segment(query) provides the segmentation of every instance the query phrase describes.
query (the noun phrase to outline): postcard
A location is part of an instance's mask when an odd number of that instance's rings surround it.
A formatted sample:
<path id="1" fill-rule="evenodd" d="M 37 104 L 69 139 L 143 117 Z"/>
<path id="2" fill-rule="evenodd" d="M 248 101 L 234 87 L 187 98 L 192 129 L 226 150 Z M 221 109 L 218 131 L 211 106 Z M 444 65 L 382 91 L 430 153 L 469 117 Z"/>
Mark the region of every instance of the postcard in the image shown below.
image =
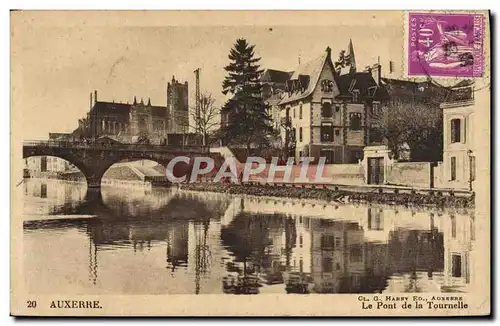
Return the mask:
<path id="1" fill-rule="evenodd" d="M 491 314 L 490 269 L 490 15 L 488 11 L 405 11 L 11 11 L 11 315 L 18 316 L 483 316 Z"/>

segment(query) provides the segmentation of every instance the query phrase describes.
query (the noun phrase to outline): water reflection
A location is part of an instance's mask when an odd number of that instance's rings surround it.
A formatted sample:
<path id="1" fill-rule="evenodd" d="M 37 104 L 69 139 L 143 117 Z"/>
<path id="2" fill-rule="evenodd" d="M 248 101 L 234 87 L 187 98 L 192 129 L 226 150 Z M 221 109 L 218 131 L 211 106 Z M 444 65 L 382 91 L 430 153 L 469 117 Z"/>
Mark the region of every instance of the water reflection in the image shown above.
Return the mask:
<path id="1" fill-rule="evenodd" d="M 259 198 L 239 198 L 221 194 L 190 193 L 168 190 L 104 188 L 102 194 L 86 192 L 85 185 L 58 181 L 43 181 L 31 179 L 25 183 L 25 262 L 27 288 L 34 293 L 125 293 L 130 294 L 223 293 L 236 294 L 283 293 L 449 292 L 466 291 L 471 284 L 471 267 L 474 262 L 474 216 L 465 211 L 412 210 L 404 207 L 379 207 L 363 205 L 341 205 Z"/>

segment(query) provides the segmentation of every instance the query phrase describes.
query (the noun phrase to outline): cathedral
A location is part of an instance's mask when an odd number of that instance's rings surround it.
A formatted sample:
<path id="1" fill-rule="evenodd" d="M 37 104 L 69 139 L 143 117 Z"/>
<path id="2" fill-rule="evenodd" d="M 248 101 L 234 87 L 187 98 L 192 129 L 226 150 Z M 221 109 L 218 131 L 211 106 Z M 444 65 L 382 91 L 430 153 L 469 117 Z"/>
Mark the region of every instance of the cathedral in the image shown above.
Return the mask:
<path id="1" fill-rule="evenodd" d="M 152 104 L 149 98 L 146 102 L 142 98 L 139 102 L 135 96 L 132 103 L 98 101 L 97 90 L 90 94 L 90 110 L 83 119 L 79 119 L 79 125 L 73 132 L 73 137 L 80 140 L 93 139 L 104 136 L 110 137 L 124 143 L 133 143 L 141 139 L 145 139 L 154 144 L 160 144 L 166 141 L 168 134 L 183 134 L 188 132 L 188 116 L 189 112 L 188 101 L 188 82 L 181 83 L 174 78 L 167 84 L 167 106 L 157 106 Z"/>

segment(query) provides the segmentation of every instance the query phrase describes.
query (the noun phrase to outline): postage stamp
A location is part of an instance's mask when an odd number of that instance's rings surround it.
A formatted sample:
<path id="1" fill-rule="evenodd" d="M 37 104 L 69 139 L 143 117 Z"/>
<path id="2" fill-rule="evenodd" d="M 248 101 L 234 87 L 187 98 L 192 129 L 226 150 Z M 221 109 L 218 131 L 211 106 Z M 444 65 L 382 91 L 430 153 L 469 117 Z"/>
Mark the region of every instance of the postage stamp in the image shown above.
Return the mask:
<path id="1" fill-rule="evenodd" d="M 410 12 L 408 22 L 407 59 L 408 75 L 415 76 L 420 76 L 424 75 L 433 76 L 478 77 L 483 76 L 484 66 L 483 39 L 484 33 L 484 15 L 478 14 L 419 13 Z"/>

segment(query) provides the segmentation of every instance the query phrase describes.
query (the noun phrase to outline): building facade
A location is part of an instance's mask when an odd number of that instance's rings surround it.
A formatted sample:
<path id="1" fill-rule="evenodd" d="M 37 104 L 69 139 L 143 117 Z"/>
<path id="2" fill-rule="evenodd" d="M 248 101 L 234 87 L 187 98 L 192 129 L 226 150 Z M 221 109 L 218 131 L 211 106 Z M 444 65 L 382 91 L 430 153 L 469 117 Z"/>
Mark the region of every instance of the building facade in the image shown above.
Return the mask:
<path id="1" fill-rule="evenodd" d="M 463 81 L 451 88 L 445 100 L 441 105 L 443 112 L 443 158 L 441 178 L 441 186 L 449 188 L 456 188 L 473 190 L 476 174 L 476 168 L 474 146 L 474 130 L 473 132 L 475 106 L 474 95 L 474 85 L 468 81 Z"/>
<path id="2" fill-rule="evenodd" d="M 282 118 L 290 120 L 292 128 L 292 138 L 296 140 L 295 153 L 296 159 L 303 156 L 320 157 L 325 157 L 327 163 L 358 163 L 363 154 L 363 147 L 368 144 L 370 132 L 370 115 L 374 105 L 379 105 L 385 93 L 380 91 L 379 83 L 380 77 L 380 66 L 373 71 L 357 72 L 354 67 L 344 74 L 335 70 L 331 57 L 331 49 L 328 47 L 323 55 L 298 67 L 287 82 L 283 98 L 279 102 Z"/>

